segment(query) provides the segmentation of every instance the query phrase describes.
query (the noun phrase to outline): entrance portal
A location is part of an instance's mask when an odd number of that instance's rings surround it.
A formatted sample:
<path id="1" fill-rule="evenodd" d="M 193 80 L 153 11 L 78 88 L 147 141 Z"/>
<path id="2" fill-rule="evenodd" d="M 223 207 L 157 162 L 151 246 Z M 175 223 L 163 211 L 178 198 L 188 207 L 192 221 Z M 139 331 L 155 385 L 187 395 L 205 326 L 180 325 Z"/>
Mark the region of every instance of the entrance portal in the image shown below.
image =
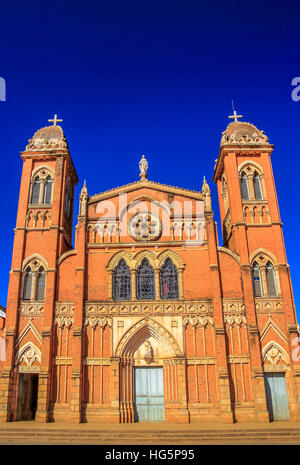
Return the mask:
<path id="1" fill-rule="evenodd" d="M 36 412 L 37 407 L 38 391 L 38 374 L 26 373 L 21 373 L 19 377 L 18 405 L 17 416 L 17 420 L 34 420 Z"/>
<path id="2" fill-rule="evenodd" d="M 286 389 L 286 385 L 284 373 L 265 373 L 265 384 L 267 405 L 270 421 L 274 421 L 289 420 L 289 411 L 287 393 Z"/>
<path id="3" fill-rule="evenodd" d="M 152 368 L 144 367 L 142 368 L 135 368 L 135 421 L 138 422 L 148 421 L 152 422 L 159 421 L 164 421 L 165 417 L 164 406 L 164 396 L 163 373 L 163 367 L 158 367 Z"/>

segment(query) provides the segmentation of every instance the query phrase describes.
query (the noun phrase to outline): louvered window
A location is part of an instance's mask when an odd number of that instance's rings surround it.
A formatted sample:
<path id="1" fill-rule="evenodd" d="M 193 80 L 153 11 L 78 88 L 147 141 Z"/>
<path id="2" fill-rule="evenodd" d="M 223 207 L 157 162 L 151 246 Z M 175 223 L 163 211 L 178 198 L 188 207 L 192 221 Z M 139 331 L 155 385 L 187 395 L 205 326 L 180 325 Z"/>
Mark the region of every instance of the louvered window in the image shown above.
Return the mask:
<path id="1" fill-rule="evenodd" d="M 137 299 L 142 300 L 151 300 L 155 298 L 155 282 L 154 271 L 152 267 L 149 263 L 147 259 L 144 259 L 141 265 L 138 270 L 137 275 Z"/>
<path id="2" fill-rule="evenodd" d="M 43 301 L 45 297 L 45 281 L 46 277 L 44 269 L 41 267 L 38 272 L 37 276 L 36 287 L 36 300 L 39 301 Z"/>
<path id="3" fill-rule="evenodd" d="M 23 300 L 29 300 L 31 299 L 32 289 L 32 273 L 30 268 L 27 268 L 26 272 L 25 273 L 24 279 L 23 296 Z"/>
<path id="4" fill-rule="evenodd" d="M 52 188 L 53 182 L 51 178 L 50 179 L 50 175 L 49 177 L 47 177 L 45 184 L 44 192 L 44 196 L 43 203 L 46 204 L 51 204 L 52 196 Z"/>
<path id="5" fill-rule="evenodd" d="M 277 291 L 275 275 L 275 271 L 271 263 L 268 263 L 266 269 L 266 276 L 268 295 L 271 297 L 276 297 L 277 295 Z"/>
<path id="6" fill-rule="evenodd" d="M 261 200 L 263 199 L 262 192 L 261 183 L 259 175 L 256 172 L 253 177 L 253 183 L 255 198 L 257 200 Z"/>
<path id="7" fill-rule="evenodd" d="M 115 269 L 113 273 L 113 296 L 114 300 L 131 300 L 131 272 L 124 259 L 122 259 L 119 263 Z"/>
<path id="8" fill-rule="evenodd" d="M 243 173 L 240 180 L 241 191 L 242 199 L 247 200 L 249 200 L 249 194 L 248 181 L 247 177 L 245 173 Z"/>
<path id="9" fill-rule="evenodd" d="M 261 279 L 261 275 L 259 267 L 255 262 L 252 269 L 252 278 L 253 282 L 254 296 L 257 297 L 262 297 L 262 290 Z"/>
<path id="10" fill-rule="evenodd" d="M 34 181 L 34 183 L 32 187 L 32 191 L 31 204 L 37 204 L 39 203 L 40 187 L 40 181 L 39 177 L 36 177 Z"/>
<path id="11" fill-rule="evenodd" d="M 176 266 L 173 263 L 171 259 L 167 258 L 165 262 L 160 271 L 160 293 L 162 299 L 179 299 L 178 284 L 178 274 Z"/>

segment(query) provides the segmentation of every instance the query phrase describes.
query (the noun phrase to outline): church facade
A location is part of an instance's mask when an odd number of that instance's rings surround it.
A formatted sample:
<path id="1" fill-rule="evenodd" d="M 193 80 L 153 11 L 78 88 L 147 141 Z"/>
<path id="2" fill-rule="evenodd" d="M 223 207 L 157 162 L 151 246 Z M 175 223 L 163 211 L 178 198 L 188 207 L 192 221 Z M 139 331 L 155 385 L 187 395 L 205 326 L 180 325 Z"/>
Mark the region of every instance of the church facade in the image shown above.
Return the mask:
<path id="1" fill-rule="evenodd" d="M 88 195 L 86 182 L 81 190 L 74 245 L 72 246 L 74 190 L 78 180 L 65 136 L 55 117 L 53 124 L 36 132 L 21 155 L 23 166 L 9 284 L 5 327 L 6 359 L 0 363 L 0 418 L 2 422 L 32 419 L 41 422 L 78 422 L 125 423 L 138 421 L 193 422 L 227 422 L 289 420 L 300 421 L 300 363 L 298 355 L 298 327 L 271 162 L 273 147 L 264 133 L 251 124 L 234 120 L 222 134 L 219 154 L 214 167 L 213 181 L 217 184 L 224 244 L 219 245 L 209 186 L 204 178 L 201 192 L 162 184 L 148 179 L 148 164 L 144 155 L 140 162 L 140 180 L 96 195 Z"/>

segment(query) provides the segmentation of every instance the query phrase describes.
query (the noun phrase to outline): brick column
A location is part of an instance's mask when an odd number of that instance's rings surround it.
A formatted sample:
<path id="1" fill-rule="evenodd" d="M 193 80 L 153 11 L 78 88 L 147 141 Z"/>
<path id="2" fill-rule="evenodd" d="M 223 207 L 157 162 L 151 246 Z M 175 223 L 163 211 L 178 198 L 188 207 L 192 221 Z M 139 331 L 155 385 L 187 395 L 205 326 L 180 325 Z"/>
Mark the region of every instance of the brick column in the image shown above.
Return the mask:
<path id="1" fill-rule="evenodd" d="M 216 234 L 214 220 L 213 212 L 205 212 L 205 221 L 207 232 L 207 237 L 210 273 L 210 281 L 213 310 L 213 317 L 215 329 L 215 336 L 216 340 L 215 344 L 216 348 L 216 356 L 218 379 L 219 402 L 220 410 L 220 421 L 225 422 L 232 423 L 233 419 L 230 394 L 229 379 L 227 364 L 227 359 L 225 339 L 225 333 L 223 313 L 223 308 L 221 294 L 221 290 L 220 273 L 218 260 Z"/>

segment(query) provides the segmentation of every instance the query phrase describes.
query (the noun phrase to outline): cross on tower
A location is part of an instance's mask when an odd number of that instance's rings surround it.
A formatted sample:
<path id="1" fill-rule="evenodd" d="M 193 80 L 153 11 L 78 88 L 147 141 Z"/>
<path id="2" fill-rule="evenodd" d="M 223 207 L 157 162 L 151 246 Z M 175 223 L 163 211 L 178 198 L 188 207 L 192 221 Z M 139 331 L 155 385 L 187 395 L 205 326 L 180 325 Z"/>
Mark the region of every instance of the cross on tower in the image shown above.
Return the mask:
<path id="1" fill-rule="evenodd" d="M 229 118 L 230 119 L 234 119 L 235 122 L 238 122 L 238 118 L 242 118 L 244 116 L 242 115 L 237 115 L 237 113 L 235 109 L 234 110 L 234 105 L 232 100 L 233 114 L 234 115 L 230 115 Z"/>
<path id="2" fill-rule="evenodd" d="M 54 117 L 54 119 L 48 119 L 48 122 L 53 122 L 53 126 L 57 126 L 56 125 L 57 122 L 61 122 L 63 121 L 62 119 L 58 119 L 57 116 L 57 114 L 55 114 Z"/>

